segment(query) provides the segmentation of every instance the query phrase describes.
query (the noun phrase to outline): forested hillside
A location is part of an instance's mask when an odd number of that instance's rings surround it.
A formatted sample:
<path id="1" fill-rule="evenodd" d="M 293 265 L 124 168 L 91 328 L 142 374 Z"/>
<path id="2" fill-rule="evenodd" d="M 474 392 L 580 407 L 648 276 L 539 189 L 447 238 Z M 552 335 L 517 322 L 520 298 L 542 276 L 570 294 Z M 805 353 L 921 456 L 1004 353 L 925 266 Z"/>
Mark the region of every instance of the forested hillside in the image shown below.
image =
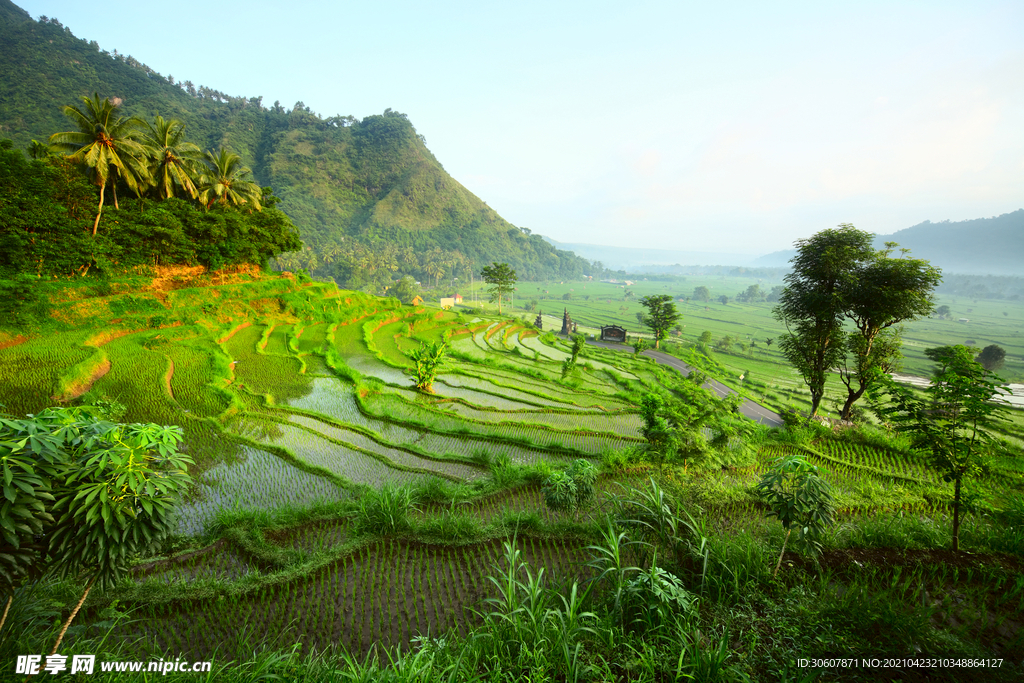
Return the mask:
<path id="1" fill-rule="evenodd" d="M 26 149 L 33 139 L 45 142 L 53 133 L 69 129 L 60 108 L 94 92 L 119 104 L 126 114 L 152 119 L 156 115 L 184 121 L 186 138 L 205 150 L 226 147 L 239 155 L 261 185 L 269 185 L 282 200 L 281 207 L 300 229 L 306 248 L 283 261 L 284 267 L 303 268 L 353 286 L 379 291 L 400 273 L 435 282 L 465 276 L 492 261 L 508 261 L 524 280 L 537 277 L 574 277 L 590 271 L 589 263 L 513 226 L 446 173 L 406 116 L 390 110 L 358 120 L 351 116 L 320 116 L 300 102 L 288 110 L 279 103 L 265 107 L 261 97 L 239 97 L 160 74 L 134 57 L 103 49 L 95 42 L 77 38 L 56 19 L 41 17 L 38 21 L 7 0 L 0 0 L 0 69 L 5 75 L 0 84 L 0 136 L 12 139 L 17 148 Z"/>

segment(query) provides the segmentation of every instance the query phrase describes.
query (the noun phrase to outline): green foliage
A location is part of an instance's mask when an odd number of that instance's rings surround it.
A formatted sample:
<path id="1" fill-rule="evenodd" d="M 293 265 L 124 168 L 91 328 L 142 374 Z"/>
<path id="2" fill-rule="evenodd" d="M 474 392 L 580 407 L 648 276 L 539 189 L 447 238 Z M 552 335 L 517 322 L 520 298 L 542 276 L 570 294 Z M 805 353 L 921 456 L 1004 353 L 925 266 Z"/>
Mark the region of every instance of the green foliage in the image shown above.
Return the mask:
<path id="1" fill-rule="evenodd" d="M 586 341 L 584 336 L 580 334 L 572 335 L 572 342 L 571 355 L 563 361 L 561 375 L 564 380 L 568 376 L 576 369 L 577 360 L 585 345 Z"/>
<path id="2" fill-rule="evenodd" d="M 975 359 L 977 363 L 981 364 L 984 369 L 991 372 L 996 372 L 1002 368 L 1006 357 L 1006 350 L 995 344 L 993 344 L 985 347 Z"/>
<path id="3" fill-rule="evenodd" d="M 385 536 L 407 532 L 410 528 L 409 514 L 417 509 L 414 500 L 414 492 L 412 488 L 386 485 L 377 490 L 366 490 L 356 502 L 353 530 L 357 533 Z"/>
<path id="4" fill-rule="evenodd" d="M 483 268 L 480 275 L 489 286 L 489 301 L 498 303 L 498 313 L 501 314 L 501 308 L 503 300 L 514 291 L 517 280 L 517 273 L 506 263 L 495 262 Z"/>
<path id="5" fill-rule="evenodd" d="M 642 321 L 654 334 L 654 347 L 656 348 L 682 316 L 676 309 L 676 305 L 672 301 L 672 297 L 667 294 L 644 296 L 639 302 L 648 310 Z"/>
<path id="6" fill-rule="evenodd" d="M 774 311 L 775 317 L 786 325 L 789 333 L 779 336 L 779 347 L 789 362 L 800 372 L 811 394 L 811 417 L 815 415 L 824 396 L 826 376 L 837 368 L 847 389 L 847 398 L 840 416 L 848 418 L 853 405 L 881 375 L 894 369 L 899 357 L 899 336 L 886 331 L 902 322 L 926 315 L 933 309 L 932 292 L 941 279 L 941 272 L 923 260 L 889 257 L 896 243 L 887 243 L 884 251 L 872 248 L 872 235 L 843 223 L 836 229 L 822 231 L 808 239 L 798 241 L 792 272 L 784 278 L 787 284 Z M 849 332 L 843 326 L 850 322 L 855 331 Z"/>
<path id="7" fill-rule="evenodd" d="M 107 184 L 112 183 L 116 198 L 116 186 L 119 181 L 124 182 L 137 196 L 150 180 L 146 148 L 136 140 L 143 122 L 139 118 L 120 116 L 116 106 L 107 97 L 101 101 L 97 92 L 92 97 L 84 96 L 80 98 L 84 109 L 79 109 L 70 105 L 63 108 L 63 113 L 79 130 L 55 133 L 49 139 L 51 148 L 67 154 L 70 160 L 87 168 L 94 184 L 100 188 L 99 205 L 91 233 L 95 236 L 100 220 Z"/>
<path id="8" fill-rule="evenodd" d="M 872 396 L 874 409 L 881 420 L 894 426 L 897 431 L 911 436 L 913 447 L 929 452 L 933 463 L 942 473 L 945 482 L 954 484 L 952 549 L 958 550 L 964 479 L 983 473 L 985 459 L 995 454 L 999 445 L 990 432 L 996 421 L 993 414 L 997 407 L 991 399 L 1001 392 L 993 374 L 973 359 L 974 349 L 959 345 L 929 349 L 924 353 L 937 363 L 932 382 L 925 391 L 926 397 L 922 398 L 906 387 L 895 383 L 890 377 L 880 380 L 881 388 Z"/>
<path id="9" fill-rule="evenodd" d="M 32 569 L 53 571 L 59 576 L 76 577 L 83 572 L 101 588 L 115 584 L 138 554 L 148 551 L 171 532 L 171 510 L 190 482 L 185 466 L 192 461 L 176 451 L 183 436 L 178 428 L 146 424 L 117 424 L 94 417 L 87 409 L 49 409 L 25 419 L 0 419 L 0 461 L 3 465 L 4 497 L 1 510 L 3 545 L 0 554 L 0 574 L 5 594 Z"/>
<path id="10" fill-rule="evenodd" d="M 542 488 L 546 505 L 554 511 L 565 512 L 577 515 L 593 499 L 598 472 L 596 467 L 587 460 L 576 459 L 568 469 L 554 472 L 545 480 Z"/>
<path id="11" fill-rule="evenodd" d="M 797 532 L 795 542 L 806 551 L 815 554 L 820 552 L 823 538 L 834 517 L 834 505 L 830 486 L 819 474 L 819 468 L 807 462 L 801 455 L 780 457 L 762 477 L 755 490 L 768 507 L 768 516 L 777 518 L 786 531 L 786 541 L 793 530 Z"/>
<path id="12" fill-rule="evenodd" d="M 448 348 L 447 342 L 422 342 L 420 348 L 408 355 L 414 364 L 416 379 L 416 388 L 429 393 L 433 393 L 433 383 L 444 364 Z"/>
<path id="13" fill-rule="evenodd" d="M 649 343 L 646 338 L 640 337 L 636 337 L 632 345 L 634 350 L 634 357 L 638 356 L 645 350 L 649 348 Z"/>

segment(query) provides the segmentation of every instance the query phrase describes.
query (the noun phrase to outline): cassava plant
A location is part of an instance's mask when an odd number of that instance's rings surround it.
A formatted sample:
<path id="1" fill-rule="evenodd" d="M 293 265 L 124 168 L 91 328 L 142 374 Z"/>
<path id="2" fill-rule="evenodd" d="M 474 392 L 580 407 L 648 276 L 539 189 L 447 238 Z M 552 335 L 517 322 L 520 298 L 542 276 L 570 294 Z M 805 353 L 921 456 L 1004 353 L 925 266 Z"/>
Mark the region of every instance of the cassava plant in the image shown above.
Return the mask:
<path id="1" fill-rule="evenodd" d="M 833 520 L 834 506 L 830 485 L 819 474 L 819 468 L 807 462 L 801 455 L 782 457 L 775 461 L 769 471 L 764 474 L 756 488 L 757 495 L 769 506 L 768 516 L 777 518 L 786 530 L 786 535 L 773 576 L 777 575 L 788 540 L 793 530 L 797 532 L 796 542 L 804 549 L 813 554 L 819 553 L 821 548 L 820 540 Z"/>

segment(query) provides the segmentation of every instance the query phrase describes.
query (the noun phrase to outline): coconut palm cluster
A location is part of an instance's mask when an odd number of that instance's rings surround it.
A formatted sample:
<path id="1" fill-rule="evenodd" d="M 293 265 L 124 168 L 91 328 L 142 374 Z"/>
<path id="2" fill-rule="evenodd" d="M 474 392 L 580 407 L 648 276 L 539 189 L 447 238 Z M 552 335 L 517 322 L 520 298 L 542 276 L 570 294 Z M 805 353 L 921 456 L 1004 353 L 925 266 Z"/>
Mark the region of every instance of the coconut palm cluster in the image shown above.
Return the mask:
<path id="1" fill-rule="evenodd" d="M 225 148 L 203 152 L 194 144 L 184 140 L 184 123 L 157 115 L 152 123 L 139 117 L 122 115 L 119 103 L 95 94 L 81 97 L 81 107 L 65 106 L 62 113 L 75 125 L 76 130 L 56 133 L 50 137 L 48 146 L 37 144 L 32 147 L 33 154 L 62 153 L 85 168 L 94 184 L 100 189 L 99 202 L 93 229 L 94 236 L 99 226 L 107 188 L 111 188 L 116 208 L 118 185 L 125 186 L 138 196 L 149 195 L 157 198 L 186 197 L 208 208 L 217 203 L 228 204 L 261 210 L 262 188 L 252 181 L 252 170 L 243 165 L 240 156 Z"/>

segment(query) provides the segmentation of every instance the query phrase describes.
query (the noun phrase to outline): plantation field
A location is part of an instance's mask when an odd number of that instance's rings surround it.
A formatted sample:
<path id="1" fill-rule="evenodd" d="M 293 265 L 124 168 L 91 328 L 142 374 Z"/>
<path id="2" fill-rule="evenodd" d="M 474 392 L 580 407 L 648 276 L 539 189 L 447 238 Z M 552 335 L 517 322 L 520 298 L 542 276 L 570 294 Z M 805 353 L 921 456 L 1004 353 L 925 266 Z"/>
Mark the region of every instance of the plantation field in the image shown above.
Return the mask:
<path id="1" fill-rule="evenodd" d="M 250 288 L 239 284 L 173 292 L 178 302 L 154 323 L 105 316 L 32 334 L 0 348 L 0 404 L 18 416 L 53 404 L 122 404 L 118 420 L 180 425 L 184 450 L 194 461 L 192 490 L 176 507 L 174 536 L 112 587 L 92 590 L 69 637 L 73 648 L 112 647 L 126 659 L 164 656 L 244 662 L 297 648 L 266 665 L 285 680 L 379 680 L 390 657 L 428 657 L 419 680 L 467 680 L 498 667 L 517 680 L 796 680 L 798 657 L 852 655 L 1001 657 L 1007 667 L 992 680 L 1014 681 L 1024 661 L 1024 468 L 1022 411 L 1001 410 L 1009 422 L 998 428 L 1013 444 L 965 481 L 970 503 L 960 538 L 966 553 L 949 554 L 953 490 L 933 461 L 903 438 L 870 425 L 836 431 L 814 424 L 771 430 L 727 413 L 686 434 L 680 457 L 663 461 L 646 439 L 640 400 L 651 393 L 696 413 L 713 403 L 674 370 L 626 352 L 585 346 L 574 370 L 562 374 L 571 346 L 564 338 L 534 330 L 514 317 L 464 316 L 268 275 Z M 715 353 L 703 370 L 754 399 L 778 407 L 803 405 L 803 382 L 762 339 L 779 334 L 768 304 L 693 304 L 680 304 L 686 328 L 666 350 L 683 358 L 702 331 L 759 344 Z M 635 329 L 636 299 L 649 293 L 691 294 L 697 285 L 732 296 L 752 279 L 696 279 L 683 283 L 639 282 L 625 289 L 606 283 L 522 283 L 515 302 L 537 298 L 543 311 L 567 306 L 581 327 L 612 322 Z M 785 532 L 755 488 L 779 460 L 793 455 L 818 468 L 833 497 L 834 519 L 816 554 Z M 556 509 L 551 475 L 583 462 L 595 467 L 594 491 L 574 508 Z M 451 348 L 430 392 L 416 390 L 411 351 L 443 340 Z M 998 302 L 971 302 L 973 321 L 1001 340 L 1014 322 Z M 44 595 L 69 615 L 84 583 L 73 578 L 46 584 Z M 907 343 L 930 345 L 958 322 L 930 320 L 908 328 Z M 817 680 L 860 680 L 833 670 Z M 132 615 L 110 630 L 119 609 Z M 78 308 L 102 312 L 107 302 Z"/>

